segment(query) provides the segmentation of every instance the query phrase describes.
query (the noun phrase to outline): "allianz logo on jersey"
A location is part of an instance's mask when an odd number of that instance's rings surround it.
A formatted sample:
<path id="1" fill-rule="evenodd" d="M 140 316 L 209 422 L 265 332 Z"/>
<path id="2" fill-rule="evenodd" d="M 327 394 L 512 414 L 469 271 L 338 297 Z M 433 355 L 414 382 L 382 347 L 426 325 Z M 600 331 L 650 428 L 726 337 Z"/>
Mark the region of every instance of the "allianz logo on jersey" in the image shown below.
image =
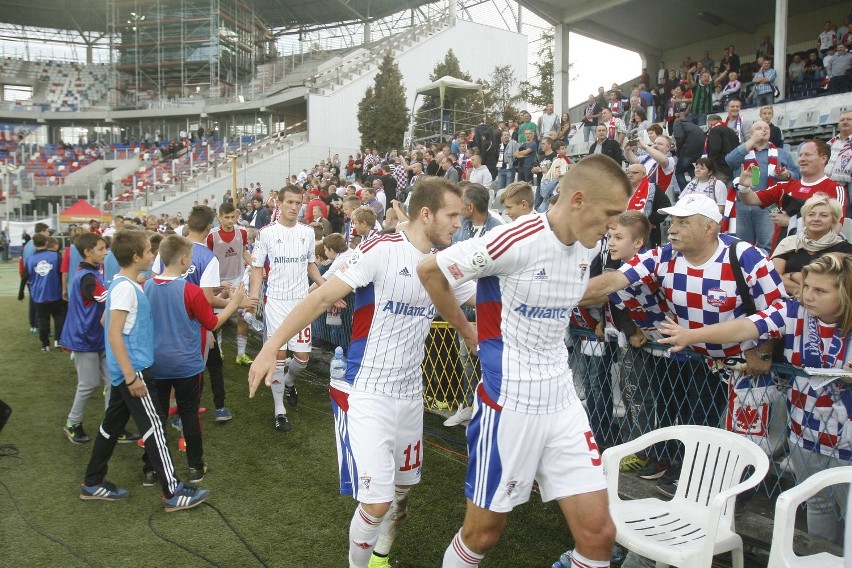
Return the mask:
<path id="1" fill-rule="evenodd" d="M 395 315 L 407 316 L 424 317 L 430 319 L 434 319 L 436 312 L 434 305 L 424 306 L 416 306 L 403 302 L 395 302 L 389 299 L 384 306 L 382 311 Z"/>
<path id="2" fill-rule="evenodd" d="M 563 307 L 535 306 L 530 306 L 526 304 L 521 304 L 513 310 L 522 316 L 535 319 L 567 319 L 570 315 L 570 309 Z"/>
<path id="3" fill-rule="evenodd" d="M 291 257 L 285 256 L 277 256 L 272 258 L 272 264 L 303 263 L 307 261 L 307 254 L 302 254 L 304 255 Z"/>

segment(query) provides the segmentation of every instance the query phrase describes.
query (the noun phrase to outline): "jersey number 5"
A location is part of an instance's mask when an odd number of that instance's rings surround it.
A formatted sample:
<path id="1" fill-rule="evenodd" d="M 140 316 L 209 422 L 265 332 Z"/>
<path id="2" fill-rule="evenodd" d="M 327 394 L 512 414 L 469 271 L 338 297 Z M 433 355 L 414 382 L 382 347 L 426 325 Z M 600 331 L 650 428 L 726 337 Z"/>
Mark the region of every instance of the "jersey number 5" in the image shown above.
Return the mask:
<path id="1" fill-rule="evenodd" d="M 602 462 L 600 455 L 599 448 L 597 444 L 591 431 L 586 431 L 584 435 L 585 435 L 586 440 L 589 450 L 594 453 L 596 457 L 592 457 L 591 460 L 593 466 L 600 466 Z"/>

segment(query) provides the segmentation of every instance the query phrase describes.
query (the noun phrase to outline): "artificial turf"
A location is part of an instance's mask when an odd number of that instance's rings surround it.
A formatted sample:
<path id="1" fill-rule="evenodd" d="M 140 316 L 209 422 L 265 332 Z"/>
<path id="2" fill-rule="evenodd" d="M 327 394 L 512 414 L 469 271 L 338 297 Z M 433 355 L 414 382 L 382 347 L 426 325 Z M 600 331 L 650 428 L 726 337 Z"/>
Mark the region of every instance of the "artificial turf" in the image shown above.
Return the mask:
<path id="1" fill-rule="evenodd" d="M 121 502 L 79 501 L 79 489 L 92 444 L 72 445 L 61 431 L 75 392 L 76 374 L 68 355 L 60 351 L 40 352 L 37 336 L 29 333 L 25 303 L 0 296 L 0 397 L 14 409 L 10 420 L 0 435 L 0 445 L 15 445 L 18 455 L 0 458 L 0 507 L 0 565 L 13 567 L 118 566 L 208 566 L 347 567 L 347 528 L 356 503 L 351 498 L 339 496 L 333 422 L 327 395 L 327 369 L 316 362 L 299 384 L 300 404 L 288 410 L 294 430 L 285 434 L 274 431 L 271 396 L 263 387 L 254 400 L 247 399 L 246 368 L 234 365 L 233 327 L 225 329 L 225 366 L 227 405 L 235 417 L 230 423 L 215 424 L 211 411 L 203 415 L 205 459 L 212 469 L 201 485 L 211 490 L 210 501 L 226 518 L 204 505 L 189 511 L 164 514 L 158 487 L 142 487 L 141 448 L 129 444 L 117 446 L 107 478 L 130 491 L 129 498 Z M 391 563 L 398 567 L 423 568 L 440 566 L 444 551 L 463 520 L 465 459 L 461 428 L 445 429 L 439 417 L 427 414 L 423 480 L 411 493 L 408 518 L 391 552 Z M 513 511 L 502 541 L 483 560 L 482 567 L 547 567 L 571 544 L 563 518 L 554 504 L 543 504 L 535 493 L 528 504 Z M 103 412 L 103 397 L 95 396 L 86 409 L 84 428 L 94 438 Z M 175 451 L 177 431 L 166 428 L 179 476 L 187 476 L 186 455 Z M 213 405 L 209 387 L 201 398 L 203 406 Z M 190 547 L 198 556 L 177 546 Z"/>

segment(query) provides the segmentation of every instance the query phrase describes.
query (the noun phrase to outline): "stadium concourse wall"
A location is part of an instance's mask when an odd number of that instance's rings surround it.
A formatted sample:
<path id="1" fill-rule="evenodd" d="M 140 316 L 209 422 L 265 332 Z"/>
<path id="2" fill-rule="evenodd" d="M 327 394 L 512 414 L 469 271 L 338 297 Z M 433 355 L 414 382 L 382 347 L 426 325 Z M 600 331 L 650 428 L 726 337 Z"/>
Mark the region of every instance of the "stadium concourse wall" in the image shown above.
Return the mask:
<path id="1" fill-rule="evenodd" d="M 525 35 L 458 19 L 454 25 L 447 27 L 396 56 L 396 60 L 403 77 L 408 108 L 412 107 L 417 89 L 431 82 L 430 75 L 437 63 L 443 61 L 448 50 L 452 49 L 459 61 L 462 70 L 470 74 L 474 81 L 478 79 L 487 80 L 496 66 L 510 65 L 518 83 L 527 77 L 527 62 L 528 40 Z M 360 77 L 344 85 L 327 95 L 313 94 L 308 95 L 308 128 L 310 143 L 321 147 L 338 147 L 351 148 L 346 154 L 354 152 L 361 144 L 357 121 L 357 105 L 373 82 L 378 70 L 373 68 Z"/>

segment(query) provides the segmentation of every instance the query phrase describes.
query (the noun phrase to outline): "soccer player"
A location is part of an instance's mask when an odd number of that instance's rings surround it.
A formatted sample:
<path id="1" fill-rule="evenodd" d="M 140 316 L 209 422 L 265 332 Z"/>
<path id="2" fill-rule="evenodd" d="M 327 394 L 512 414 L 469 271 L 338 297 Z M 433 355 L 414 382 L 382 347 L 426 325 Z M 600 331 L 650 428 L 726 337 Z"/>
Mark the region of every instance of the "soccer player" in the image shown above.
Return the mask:
<path id="1" fill-rule="evenodd" d="M 337 443 L 341 494 L 351 494 L 359 503 L 350 525 L 349 567 L 356 568 L 389 566 L 387 556 L 400 521 L 405 517 L 409 488 L 420 481 L 423 451 L 422 439 L 423 417 L 421 365 L 424 355 L 424 345 L 435 310 L 415 272 L 418 264 L 430 255 L 432 247 L 449 245 L 455 230 L 460 226 L 461 194 L 457 185 L 443 178 L 431 177 L 420 181 L 412 194 L 409 209 L 412 218 L 404 232 L 375 237 L 363 244 L 334 276 L 298 304 L 257 356 L 249 374 L 250 397 L 265 377 L 267 386 L 274 380 L 276 350 L 291 336 L 336 302 L 355 290 L 355 311 L 352 339 L 344 378 L 331 380 L 330 394 L 338 435 Z M 457 289 L 454 302 L 472 299 L 474 288 L 471 284 Z M 468 326 L 468 341 L 475 342 L 472 329 Z"/>
<path id="2" fill-rule="evenodd" d="M 176 476 L 158 412 L 158 404 L 148 391 L 155 388 L 152 371 L 154 335 L 150 303 L 135 279 L 140 272 L 149 268 L 153 257 L 147 236 L 141 231 L 120 231 L 113 237 L 112 250 L 117 261 L 121 267 L 107 293 L 105 313 L 106 355 L 112 388 L 107 409 L 95 441 L 80 494 L 81 500 L 118 500 L 128 497 L 127 490 L 119 488 L 105 479 L 107 468 L 118 438 L 131 416 L 145 439 L 145 460 L 155 471 L 162 487 L 164 508 L 168 512 L 195 507 L 206 499 L 210 492 L 192 485 L 185 485 Z"/>
<path id="3" fill-rule="evenodd" d="M 91 440 L 82 427 L 83 411 L 90 398 L 98 389 L 102 377 L 105 384 L 105 400 L 109 401 L 110 384 L 104 349 L 104 329 L 101 321 L 104 311 L 107 290 L 104 285 L 99 267 L 107 253 L 105 239 L 96 233 L 80 232 L 73 246 L 83 260 L 71 275 L 68 293 L 69 308 L 60 340 L 62 346 L 74 352 L 74 363 L 77 371 L 78 381 L 75 397 L 64 428 L 65 433 L 71 443 L 82 444 Z"/>
<path id="4" fill-rule="evenodd" d="M 239 214 L 231 201 L 220 204 L 218 217 L 221 224 L 209 233 L 206 240 L 207 247 L 214 253 L 219 262 L 220 281 L 233 287 L 241 285 L 245 267 L 251 263 L 251 257 L 247 250 L 248 242 L 247 230 L 241 227 L 235 228 Z M 241 365 L 249 365 L 252 361 L 245 353 L 246 349 L 248 330 L 248 325 L 243 318 L 237 318 L 237 330 L 236 337 L 237 349 L 236 364 Z"/>
<path id="5" fill-rule="evenodd" d="M 36 251 L 26 259 L 24 266 L 24 280 L 29 282 L 30 296 L 36 307 L 39 334 L 43 352 L 49 352 L 50 320 L 53 317 L 55 337 L 61 337 L 62 329 L 65 317 L 65 308 L 62 296 L 60 269 L 61 260 L 58 253 L 48 247 L 48 242 L 50 238 L 41 233 L 36 233 L 32 239 Z M 57 341 L 53 346 L 59 346 Z"/>
<path id="6" fill-rule="evenodd" d="M 165 270 L 146 284 L 145 291 L 155 323 L 162 324 L 154 339 L 154 361 L 150 369 L 154 377 L 155 393 L 159 399 L 160 419 L 165 422 L 170 395 L 173 389 L 185 437 L 190 484 L 202 481 L 207 471 L 203 456 L 202 432 L 197 418 L 203 373 L 207 334 L 202 335 L 203 330 L 214 332 L 225 323 L 236 310 L 244 297 L 244 289 L 241 282 L 232 294 L 226 307 L 216 316 L 200 287 L 181 277 L 191 265 L 194 242 L 177 235 L 170 235 L 161 242 L 160 254 Z M 145 468 L 143 485 L 156 485 L 156 475 L 153 468 Z"/>
<path id="7" fill-rule="evenodd" d="M 298 224 L 297 219 L 304 191 L 296 186 L 288 185 L 278 192 L 280 215 L 278 221 L 267 226 L 260 230 L 252 252 L 252 270 L 250 280 L 250 298 L 259 298 L 265 265 L 268 258 L 269 268 L 264 315 L 266 322 L 266 340 L 273 335 L 297 303 L 308 294 L 308 278 L 319 285 L 325 282 L 315 261 L 315 237 L 313 229 L 305 225 Z M 292 429 L 284 404 L 284 395 L 292 406 L 298 405 L 298 393 L 295 386 L 295 380 L 306 367 L 311 353 L 311 327 L 309 322 L 280 343 L 286 346 L 278 351 L 275 375 L 269 384 L 273 396 L 276 431 L 288 432 Z M 287 360 L 288 351 L 292 352 L 292 357 Z"/>
<path id="8" fill-rule="evenodd" d="M 215 213 L 211 208 L 203 205 L 193 206 L 187 221 L 188 232 L 187 237 L 193 244 L 191 264 L 184 276 L 187 281 L 201 287 L 208 302 L 214 308 L 222 309 L 228 307 L 228 300 L 216 295 L 221 285 L 220 280 L 219 262 L 214 253 L 206 245 L 207 237 L 211 229 Z M 209 373 L 214 403 L 216 421 L 221 422 L 232 420 L 232 415 L 225 405 L 225 392 L 222 357 L 217 336 L 213 333 L 213 341 L 209 350 L 206 365 Z M 165 269 L 159 254 L 152 265 L 155 276 L 163 273 Z M 241 307 L 247 308 L 256 306 L 256 301 L 247 298 L 242 301 Z M 182 429 L 182 422 L 177 418 L 172 424 L 178 429 Z"/>
<path id="9" fill-rule="evenodd" d="M 577 544 L 571 556 L 576 567 L 608 567 L 616 532 L 608 511 L 606 484 L 595 439 L 573 385 L 564 338 L 572 308 L 579 302 L 588 283 L 588 267 L 595 247 L 608 229 L 614 228 L 630 194 L 630 183 L 620 167 L 607 156 L 591 155 L 563 175 L 558 200 L 546 214 L 526 216 L 510 224 L 495 228 L 485 235 L 461 242 L 422 262 L 417 271 L 439 311 L 449 323 L 469 336 L 472 328 L 452 297 L 452 288 L 477 278 L 477 328 L 483 378 L 478 387 L 472 420 L 467 430 L 469 461 L 465 486 L 467 508 L 463 525 L 444 554 L 443 568 L 475 567 L 502 536 L 510 510 L 528 500 L 533 484 L 537 480 L 543 501 L 557 500 Z"/>

